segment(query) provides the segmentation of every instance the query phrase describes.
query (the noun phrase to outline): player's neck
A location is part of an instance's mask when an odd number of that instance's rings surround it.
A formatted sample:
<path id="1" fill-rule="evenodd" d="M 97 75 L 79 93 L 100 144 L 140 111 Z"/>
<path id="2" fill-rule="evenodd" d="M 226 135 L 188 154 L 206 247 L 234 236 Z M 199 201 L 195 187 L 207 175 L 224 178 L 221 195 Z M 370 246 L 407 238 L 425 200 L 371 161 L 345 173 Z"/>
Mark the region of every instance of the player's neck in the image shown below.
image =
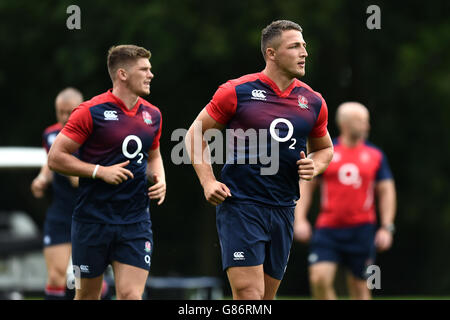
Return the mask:
<path id="1" fill-rule="evenodd" d="M 351 148 L 358 146 L 359 144 L 363 142 L 364 139 L 360 138 L 356 139 L 350 137 L 346 135 L 341 135 L 340 138 L 340 142 L 345 146 Z"/>
<path id="2" fill-rule="evenodd" d="M 271 67 L 270 65 L 266 65 L 266 67 L 262 72 L 273 81 L 281 92 L 285 91 L 292 83 L 295 79 L 296 78 L 291 78 L 287 76 L 286 75 L 286 74 L 281 72 L 278 68 Z"/>
<path id="3" fill-rule="evenodd" d="M 126 88 L 119 86 L 114 86 L 112 90 L 112 93 L 117 97 L 122 100 L 128 110 L 130 110 L 135 106 L 137 102 L 139 97 L 137 95 Z"/>

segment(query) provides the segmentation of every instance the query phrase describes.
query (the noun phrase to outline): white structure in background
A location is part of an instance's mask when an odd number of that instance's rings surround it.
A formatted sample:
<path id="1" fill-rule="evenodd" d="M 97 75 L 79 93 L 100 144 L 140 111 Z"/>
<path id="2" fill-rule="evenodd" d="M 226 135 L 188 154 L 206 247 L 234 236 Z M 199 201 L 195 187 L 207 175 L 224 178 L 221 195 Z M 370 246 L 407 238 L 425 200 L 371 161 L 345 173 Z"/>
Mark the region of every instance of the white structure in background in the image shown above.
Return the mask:
<path id="1" fill-rule="evenodd" d="M 0 147 L 0 169 L 28 168 L 40 168 L 47 160 L 47 156 L 46 152 L 44 148 L 34 147 Z"/>
<path id="2" fill-rule="evenodd" d="M 45 265 L 45 261 L 41 250 L 33 250 L 26 252 L 22 248 L 17 254 L 13 253 L 5 254 L 1 249 L 0 262 L 0 289 L 2 299 L 23 299 L 22 293 L 28 291 L 33 291 L 37 292 L 42 291 L 45 286 L 47 273 Z M 0 211 L 2 214 L 2 229 L 0 232 L 0 243 L 13 251 L 15 247 L 14 241 L 26 241 L 29 239 L 40 239 L 38 227 L 27 213 L 18 211 L 8 212 L 1 212 L 1 206 Z M 46 163 L 47 157 L 45 149 L 36 147 L 0 147 L 0 173 L 7 170 L 40 169 L 42 165 Z M 10 182 L 2 181 L 8 184 L 6 187 L 11 187 Z"/>

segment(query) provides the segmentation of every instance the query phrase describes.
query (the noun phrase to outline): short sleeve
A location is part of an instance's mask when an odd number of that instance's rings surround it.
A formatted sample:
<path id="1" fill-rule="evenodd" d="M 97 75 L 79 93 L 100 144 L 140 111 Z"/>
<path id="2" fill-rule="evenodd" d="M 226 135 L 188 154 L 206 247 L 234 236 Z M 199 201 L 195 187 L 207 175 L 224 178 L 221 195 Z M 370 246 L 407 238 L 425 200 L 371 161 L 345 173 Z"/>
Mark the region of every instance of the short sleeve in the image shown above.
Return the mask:
<path id="1" fill-rule="evenodd" d="M 42 145 L 45 150 L 46 150 L 47 154 L 48 154 L 49 151 L 51 146 L 49 143 L 48 138 L 47 132 L 45 130 L 42 136 Z"/>
<path id="2" fill-rule="evenodd" d="M 212 99 L 206 107 L 206 110 L 211 117 L 218 122 L 224 125 L 228 123 L 235 113 L 237 104 L 237 98 L 235 88 L 229 81 L 219 87 L 215 93 Z"/>
<path id="3" fill-rule="evenodd" d="M 393 179 L 393 177 L 387 158 L 383 152 L 381 152 L 380 166 L 378 170 L 377 169 L 376 180 L 377 182 L 382 180 L 389 179 Z"/>
<path id="4" fill-rule="evenodd" d="M 160 144 L 160 140 L 162 129 L 162 116 L 158 109 L 159 115 L 159 128 L 157 131 L 151 147 L 151 150 L 154 150 L 158 148 Z"/>
<path id="5" fill-rule="evenodd" d="M 77 107 L 74 110 L 71 114 L 68 121 L 65 125 L 61 132 L 65 135 L 79 144 L 83 144 L 92 132 L 93 127 L 93 123 L 92 118 L 89 107 L 82 104 Z"/>
<path id="6" fill-rule="evenodd" d="M 325 136 L 327 133 L 328 116 L 328 112 L 327 105 L 324 99 L 320 96 L 322 102 L 319 114 L 316 121 L 314 126 L 309 136 L 313 138 L 319 138 Z"/>

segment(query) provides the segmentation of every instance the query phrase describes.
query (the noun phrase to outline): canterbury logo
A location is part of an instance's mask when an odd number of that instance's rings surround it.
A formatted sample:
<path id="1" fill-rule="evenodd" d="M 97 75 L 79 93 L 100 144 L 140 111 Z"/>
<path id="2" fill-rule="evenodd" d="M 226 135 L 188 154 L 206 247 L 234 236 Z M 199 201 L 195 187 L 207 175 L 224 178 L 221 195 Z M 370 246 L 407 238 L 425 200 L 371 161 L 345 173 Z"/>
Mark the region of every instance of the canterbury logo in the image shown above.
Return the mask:
<path id="1" fill-rule="evenodd" d="M 89 273 L 89 266 L 87 265 L 80 265 L 80 268 L 81 272 L 88 273 Z"/>
<path id="2" fill-rule="evenodd" d="M 266 100 L 266 94 L 265 96 L 266 91 L 262 90 L 258 90 L 256 89 L 252 91 L 252 99 L 262 100 Z"/>
<path id="3" fill-rule="evenodd" d="M 234 252 L 233 256 L 234 258 L 234 260 L 245 260 L 244 255 L 244 253 L 242 252 Z"/>
<path id="4" fill-rule="evenodd" d="M 117 111 L 107 110 L 104 113 L 104 120 L 119 120 L 117 115 Z"/>

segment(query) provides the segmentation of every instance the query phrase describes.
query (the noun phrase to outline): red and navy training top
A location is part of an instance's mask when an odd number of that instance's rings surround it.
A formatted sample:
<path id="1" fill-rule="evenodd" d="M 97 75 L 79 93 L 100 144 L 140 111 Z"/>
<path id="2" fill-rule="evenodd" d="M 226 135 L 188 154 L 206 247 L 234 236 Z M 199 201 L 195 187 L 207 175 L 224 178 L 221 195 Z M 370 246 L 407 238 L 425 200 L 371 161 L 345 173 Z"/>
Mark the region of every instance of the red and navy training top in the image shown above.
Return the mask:
<path id="1" fill-rule="evenodd" d="M 230 189 L 232 196 L 229 200 L 242 202 L 257 203 L 270 206 L 293 207 L 299 196 L 299 178 L 296 161 L 300 159 L 300 151 L 306 152 L 306 144 L 308 137 L 324 137 L 327 133 L 327 122 L 328 116 L 327 105 L 321 95 L 299 80 L 295 79 L 287 89 L 281 92 L 275 83 L 268 77 L 264 73 L 260 72 L 229 81 L 219 87 L 206 109 L 209 115 L 228 129 L 232 129 L 233 138 L 228 140 L 228 148 L 231 153 L 222 170 L 221 179 Z M 253 159 L 255 152 L 249 148 L 249 135 L 245 134 L 248 130 L 256 132 L 259 140 L 257 147 L 257 161 Z M 261 174 L 261 168 L 269 168 L 276 159 L 280 164 L 275 174 Z M 278 144 L 279 153 L 271 149 L 275 139 Z M 267 162 L 267 155 L 271 158 L 272 164 Z M 242 164 L 243 153 L 246 161 Z"/>
<path id="2" fill-rule="evenodd" d="M 47 211 L 45 219 L 53 222 L 70 224 L 72 220 L 72 215 L 76 202 L 78 189 L 72 186 L 72 185 L 67 177 L 59 173 L 53 172 L 52 189 L 52 202 Z M 44 130 L 42 138 L 43 146 L 48 153 L 57 135 L 58 135 L 62 128 L 61 123 L 55 123 Z"/>
<path id="3" fill-rule="evenodd" d="M 150 219 L 146 171 L 149 151 L 158 148 L 161 133 L 162 119 L 159 109 L 140 97 L 134 107 L 129 111 L 122 101 L 109 90 L 107 92 L 97 96 L 88 101 L 84 102 L 73 111 L 67 123 L 61 132 L 68 137 L 81 145 L 79 152 L 79 158 L 83 161 L 104 166 L 109 166 L 130 160 L 126 168 L 132 172 L 135 177 L 117 185 L 110 185 L 99 179 L 85 178 L 80 178 L 79 191 L 80 195 L 73 215 L 74 220 L 85 222 L 116 224 L 128 224 Z"/>
<path id="4" fill-rule="evenodd" d="M 349 227 L 369 223 L 376 223 L 376 218 L 374 190 L 376 183 L 386 179 L 393 179 L 392 174 L 386 156 L 379 148 L 368 142 L 362 142 L 354 147 L 348 147 L 340 143 L 338 139 L 333 139 L 334 149 L 334 155 L 332 161 L 322 175 L 321 194 L 321 209 L 316 222 L 316 227 Z"/>

